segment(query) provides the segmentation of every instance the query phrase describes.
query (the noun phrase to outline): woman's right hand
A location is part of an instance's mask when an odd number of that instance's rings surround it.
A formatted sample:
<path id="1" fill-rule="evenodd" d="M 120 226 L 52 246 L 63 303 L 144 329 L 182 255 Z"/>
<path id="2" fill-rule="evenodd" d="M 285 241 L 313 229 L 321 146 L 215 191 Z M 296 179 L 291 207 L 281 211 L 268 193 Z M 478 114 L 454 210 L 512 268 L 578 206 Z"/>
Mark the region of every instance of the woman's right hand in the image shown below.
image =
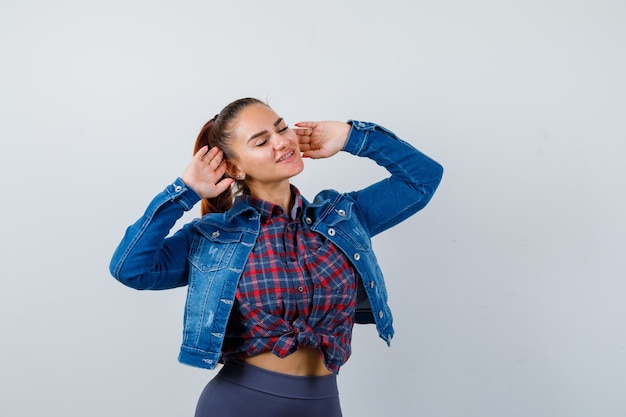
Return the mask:
<path id="1" fill-rule="evenodd" d="M 223 159 L 223 153 L 219 148 L 213 147 L 209 151 L 207 145 L 198 150 L 180 178 L 202 198 L 212 198 L 217 196 L 226 190 L 235 180 L 231 178 L 223 178 L 226 171 L 226 164 Z"/>
<path id="2" fill-rule="evenodd" d="M 331 157 L 343 149 L 348 138 L 351 126 L 345 122 L 333 121 L 322 121 L 320 122 L 299 122 L 294 125 L 294 129 L 299 141 L 300 149 L 304 157 L 308 157 L 314 159 Z"/>

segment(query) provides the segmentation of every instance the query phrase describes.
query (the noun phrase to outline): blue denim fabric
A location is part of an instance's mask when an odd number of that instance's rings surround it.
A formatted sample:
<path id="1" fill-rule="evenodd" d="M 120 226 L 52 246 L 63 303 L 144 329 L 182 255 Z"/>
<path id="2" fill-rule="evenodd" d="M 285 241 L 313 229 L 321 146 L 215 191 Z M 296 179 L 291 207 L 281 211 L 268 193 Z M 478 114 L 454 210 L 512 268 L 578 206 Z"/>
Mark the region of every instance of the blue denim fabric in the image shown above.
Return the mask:
<path id="1" fill-rule="evenodd" d="M 192 221 L 168 238 L 170 230 L 181 216 L 201 199 L 179 177 L 152 200 L 143 216 L 128 228 L 111 261 L 110 268 L 112 275 L 125 285 L 138 289 L 160 290 L 188 285 L 184 320 L 183 339 L 179 359 L 183 363 L 213 370 L 221 356 L 222 342 L 240 276 L 258 235 L 260 227 L 260 214 L 253 208 L 242 201 L 225 213 L 213 213 Z M 319 193 L 311 203 L 303 199 L 303 216 L 313 229 L 334 242 L 351 260 L 359 276 L 358 302 L 355 322 L 360 323 L 375 323 L 380 337 L 389 344 L 394 334 L 384 279 L 372 249 L 371 237 L 401 222 L 425 206 L 431 198 L 441 179 L 444 168 L 384 128 L 373 123 L 350 121 L 352 126 L 344 151 L 373 160 L 391 173 L 390 177 L 358 191 L 347 193 L 326 190 Z"/>

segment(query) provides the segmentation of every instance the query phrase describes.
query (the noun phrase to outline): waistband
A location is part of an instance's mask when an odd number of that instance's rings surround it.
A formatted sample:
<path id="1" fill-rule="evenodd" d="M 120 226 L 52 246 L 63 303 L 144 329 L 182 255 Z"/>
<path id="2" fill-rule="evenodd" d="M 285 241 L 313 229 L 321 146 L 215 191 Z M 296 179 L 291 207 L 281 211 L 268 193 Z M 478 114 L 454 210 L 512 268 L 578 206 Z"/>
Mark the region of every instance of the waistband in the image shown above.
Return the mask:
<path id="1" fill-rule="evenodd" d="M 218 373 L 218 377 L 222 378 L 235 384 L 258 391 L 277 396 L 304 399 L 320 399 L 338 397 L 337 379 L 337 375 L 333 374 L 325 376 L 296 376 L 284 374 L 260 368 L 242 361 L 228 361 Z"/>

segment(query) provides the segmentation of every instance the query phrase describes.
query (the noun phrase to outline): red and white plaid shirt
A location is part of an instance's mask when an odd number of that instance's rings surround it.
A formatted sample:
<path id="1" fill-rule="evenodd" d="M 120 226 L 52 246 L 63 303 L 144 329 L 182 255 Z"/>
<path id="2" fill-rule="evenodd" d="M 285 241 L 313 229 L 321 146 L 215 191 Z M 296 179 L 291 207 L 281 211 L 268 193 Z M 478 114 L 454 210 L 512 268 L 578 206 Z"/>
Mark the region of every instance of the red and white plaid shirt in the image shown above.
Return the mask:
<path id="1" fill-rule="evenodd" d="M 228 326 L 223 348 L 225 358 L 245 357 L 269 351 L 284 358 L 303 346 L 319 349 L 327 369 L 336 373 L 349 357 L 356 299 L 356 273 L 346 256 L 333 244 L 322 235 L 312 231 L 302 219 L 302 198 L 298 190 L 292 186 L 295 202 L 292 217 L 277 205 L 248 196 L 240 196 L 261 213 L 261 230 L 240 280 Z"/>

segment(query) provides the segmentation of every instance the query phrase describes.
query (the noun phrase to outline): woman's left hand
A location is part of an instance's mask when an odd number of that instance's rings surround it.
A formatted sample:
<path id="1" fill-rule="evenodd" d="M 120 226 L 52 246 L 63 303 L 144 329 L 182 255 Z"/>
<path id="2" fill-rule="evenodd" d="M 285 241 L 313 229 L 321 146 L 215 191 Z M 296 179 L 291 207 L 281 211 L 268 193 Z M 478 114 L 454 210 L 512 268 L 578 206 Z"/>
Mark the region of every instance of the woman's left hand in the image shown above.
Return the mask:
<path id="1" fill-rule="evenodd" d="M 314 159 L 323 158 L 327 158 L 334 155 L 343 149 L 347 140 L 351 126 L 347 123 L 336 121 L 322 121 L 320 122 L 299 122 L 295 124 L 294 130 L 299 140 L 300 149 L 304 157 L 309 157 Z"/>

